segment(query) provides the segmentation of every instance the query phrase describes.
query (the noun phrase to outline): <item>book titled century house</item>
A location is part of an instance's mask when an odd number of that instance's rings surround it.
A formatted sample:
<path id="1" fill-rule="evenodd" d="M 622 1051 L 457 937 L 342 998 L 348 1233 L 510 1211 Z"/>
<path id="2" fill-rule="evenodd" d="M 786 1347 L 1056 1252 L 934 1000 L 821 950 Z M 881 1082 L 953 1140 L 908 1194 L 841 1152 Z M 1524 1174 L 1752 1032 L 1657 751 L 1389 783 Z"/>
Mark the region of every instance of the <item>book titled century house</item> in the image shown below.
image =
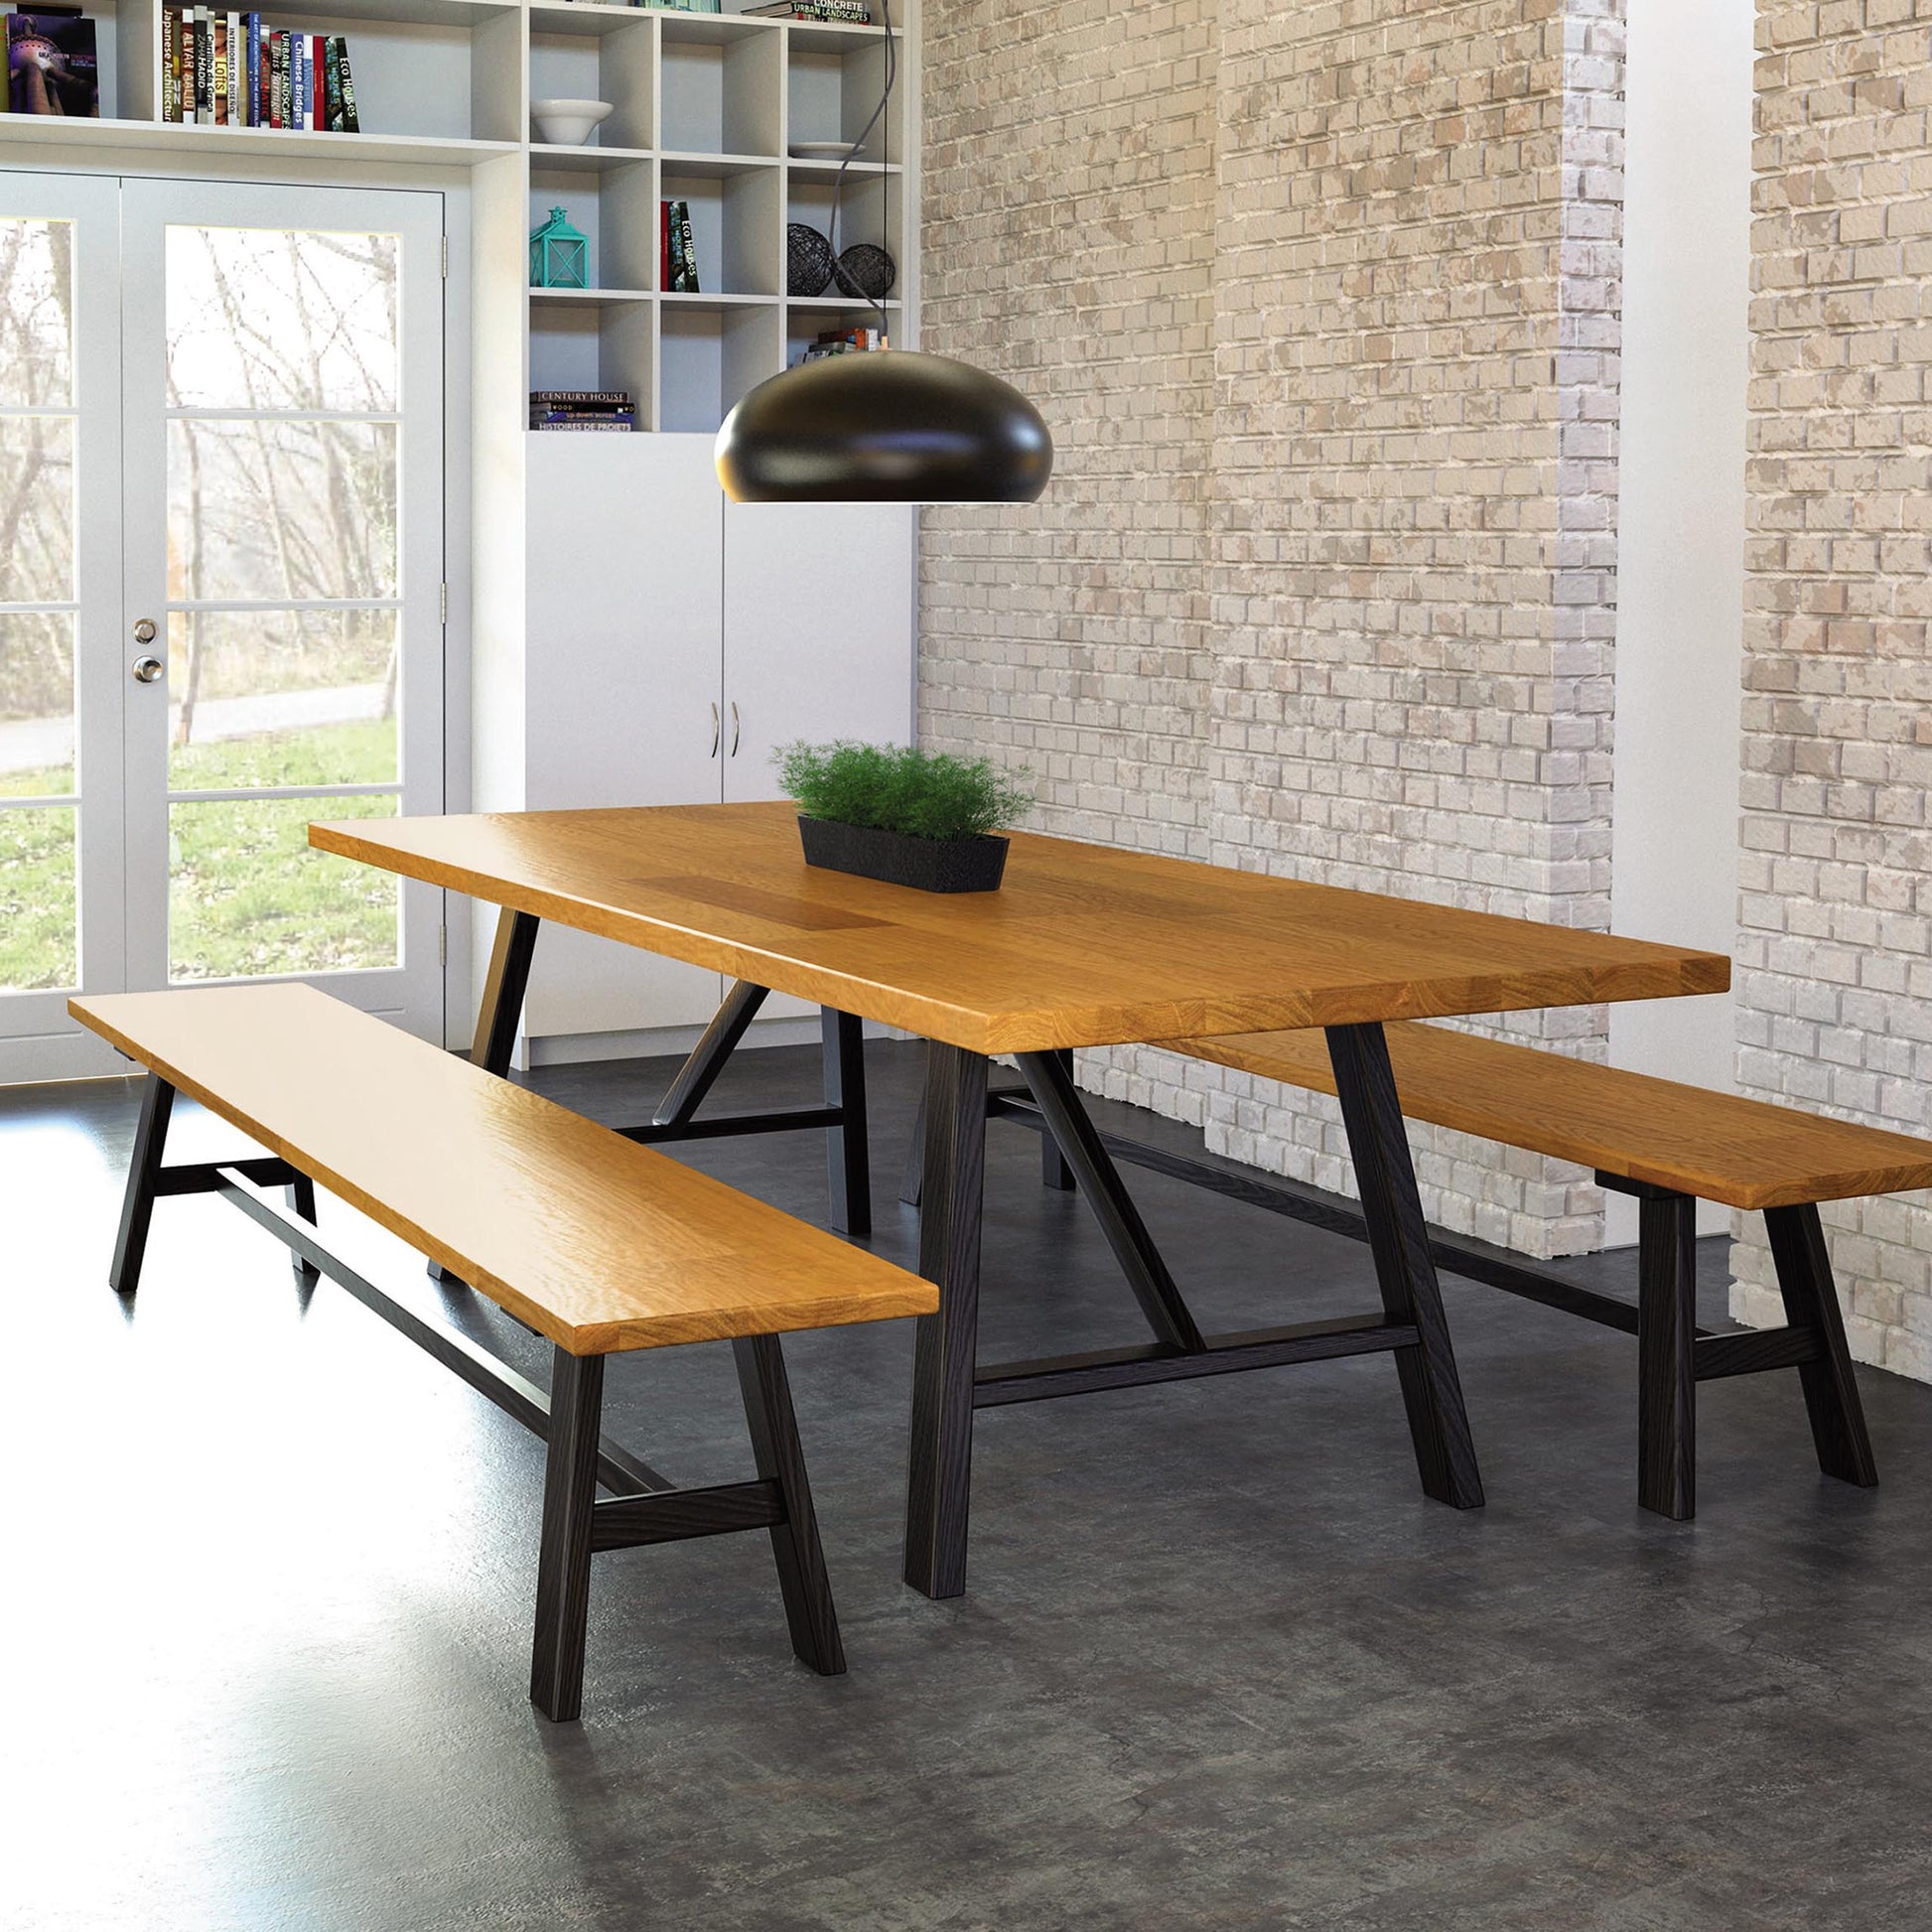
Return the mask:
<path id="1" fill-rule="evenodd" d="M 343 133 L 361 131 L 345 37 L 264 26 L 261 15 L 192 7 L 164 9 L 162 20 L 162 119 L 174 122 Z"/>

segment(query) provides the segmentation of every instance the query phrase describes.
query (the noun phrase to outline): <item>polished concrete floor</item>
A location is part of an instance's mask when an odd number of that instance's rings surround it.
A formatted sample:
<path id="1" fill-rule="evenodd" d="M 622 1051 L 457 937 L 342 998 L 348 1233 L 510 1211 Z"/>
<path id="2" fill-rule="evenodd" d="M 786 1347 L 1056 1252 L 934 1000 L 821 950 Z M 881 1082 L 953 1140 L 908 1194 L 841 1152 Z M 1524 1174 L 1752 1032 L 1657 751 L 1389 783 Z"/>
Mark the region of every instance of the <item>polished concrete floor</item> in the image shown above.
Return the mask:
<path id="1" fill-rule="evenodd" d="M 999 1411 L 980 1420 L 970 1593 L 935 1605 L 897 1581 L 910 1334 L 906 1323 L 797 1338 L 789 1356 L 852 1671 L 824 1681 L 791 1664 L 763 1538 L 735 1537 L 597 1560 L 585 1722 L 552 1729 L 524 1702 L 541 1449 L 329 1284 L 305 1300 L 269 1239 L 215 1200 L 164 1202 L 138 1307 L 124 1311 L 103 1284 L 135 1094 L 122 1082 L 0 1094 L 8 1372 L 0 1416 L 7 1710 L 0 1751 L 0 1926 L 157 1932 L 512 1928 L 1904 1928 L 1932 1925 L 1932 1388 L 1863 1375 L 1884 1487 L 1856 1493 L 1817 1476 L 1794 1377 L 1764 1376 L 1706 1389 L 1700 1520 L 1672 1526 L 1634 1507 L 1634 1350 L 1625 1339 L 1464 1283 L 1446 1285 L 1490 1504 L 1460 1515 L 1420 1497 L 1389 1362 L 1377 1357 Z M 1139 1338 L 1131 1307 L 1077 1198 L 1041 1191 L 1032 1136 L 991 1130 L 985 1352 L 1026 1354 Z M 1136 1186 L 1185 1285 L 1219 1326 L 1252 1325 L 1372 1303 L 1362 1249 L 1144 1175 Z M 728 1352 L 714 1346 L 625 1359 L 611 1370 L 612 1432 L 683 1481 L 749 1474 Z M 809 1217 L 823 1211 L 822 1145 L 801 1137 L 706 1146 L 702 1164 Z M 891 1198 L 914 1089 L 911 1048 L 874 1049 L 881 1247 L 909 1259 L 915 1220 Z M 790 1049 L 744 1056 L 718 1102 L 806 1097 L 816 1056 Z M 667 1069 L 648 1065 L 547 1075 L 572 1103 L 631 1116 Z M 414 1260 L 326 1202 L 331 1237 L 372 1274 L 433 1298 Z M 471 1318 L 539 1374 L 543 1351 L 488 1310 Z M 232 1146 L 214 1123 L 189 1115 L 178 1153 Z M 1706 1244 L 1710 1317 L 1722 1312 L 1723 1244 Z M 1577 1267 L 1614 1281 L 1627 1257 Z"/>

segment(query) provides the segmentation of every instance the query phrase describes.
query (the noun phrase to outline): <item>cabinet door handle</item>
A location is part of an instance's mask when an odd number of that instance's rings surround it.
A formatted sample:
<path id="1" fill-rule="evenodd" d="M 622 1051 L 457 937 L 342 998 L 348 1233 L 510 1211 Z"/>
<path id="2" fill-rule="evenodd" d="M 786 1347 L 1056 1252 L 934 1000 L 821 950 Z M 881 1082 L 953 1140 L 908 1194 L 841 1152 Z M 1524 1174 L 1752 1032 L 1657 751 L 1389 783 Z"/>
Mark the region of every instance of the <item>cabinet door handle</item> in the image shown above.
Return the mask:
<path id="1" fill-rule="evenodd" d="M 730 704 L 733 726 L 733 736 L 730 755 L 734 758 L 738 755 L 740 742 L 741 728 L 739 709 L 735 701 Z"/>
<path id="2" fill-rule="evenodd" d="M 719 752 L 721 737 L 721 718 L 718 704 L 714 701 L 710 706 L 713 725 L 713 738 L 709 756 L 715 759 Z"/>

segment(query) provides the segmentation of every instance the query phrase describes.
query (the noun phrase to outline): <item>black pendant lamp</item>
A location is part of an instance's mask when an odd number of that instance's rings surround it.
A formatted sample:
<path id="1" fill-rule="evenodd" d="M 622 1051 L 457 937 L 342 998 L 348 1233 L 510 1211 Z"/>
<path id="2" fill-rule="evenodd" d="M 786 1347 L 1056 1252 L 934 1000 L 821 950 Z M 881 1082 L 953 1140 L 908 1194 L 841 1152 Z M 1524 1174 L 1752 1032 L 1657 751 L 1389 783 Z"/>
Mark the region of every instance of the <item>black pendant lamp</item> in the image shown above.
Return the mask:
<path id="1" fill-rule="evenodd" d="M 716 472 L 729 497 L 738 502 L 873 501 L 919 502 L 1030 502 L 1039 497 L 1052 472 L 1052 442 L 1045 424 L 1031 402 L 1002 380 L 958 360 L 913 351 L 886 350 L 833 356 L 787 370 L 753 389 L 727 416 L 716 442 Z"/>
<path id="2" fill-rule="evenodd" d="M 1052 472 L 1052 439 L 1033 404 L 1007 383 L 964 362 L 914 351 L 886 349 L 835 355 L 790 368 L 751 390 L 725 418 L 715 445 L 715 468 L 726 493 L 737 502 L 889 501 L 896 502 L 1032 502 L 1041 494 Z M 847 167 L 877 125 L 885 124 L 890 157 L 890 101 L 897 66 L 889 0 L 881 0 L 885 37 L 885 84 L 879 104 L 848 150 L 834 185 L 830 247 L 836 255 L 839 195 Z M 883 339 L 891 264 L 877 292 Z"/>

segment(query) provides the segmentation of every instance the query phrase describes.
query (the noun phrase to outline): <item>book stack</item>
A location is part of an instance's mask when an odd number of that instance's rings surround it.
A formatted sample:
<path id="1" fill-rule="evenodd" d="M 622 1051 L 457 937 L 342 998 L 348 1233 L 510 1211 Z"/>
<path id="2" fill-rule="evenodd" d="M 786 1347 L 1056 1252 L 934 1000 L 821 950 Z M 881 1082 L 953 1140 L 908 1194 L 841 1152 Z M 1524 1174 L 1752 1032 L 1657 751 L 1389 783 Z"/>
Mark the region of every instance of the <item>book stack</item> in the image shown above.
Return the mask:
<path id="1" fill-rule="evenodd" d="M 660 288 L 667 292 L 696 294 L 701 293 L 688 201 L 675 200 L 661 203 L 660 243 Z"/>
<path id="2" fill-rule="evenodd" d="M 259 14 L 191 7 L 164 9 L 162 17 L 162 120 L 174 122 L 345 133 L 360 132 L 353 81 L 345 37 L 266 28 Z"/>
<path id="3" fill-rule="evenodd" d="M 95 22 L 80 16 L 78 7 L 51 4 L 32 11 L 8 14 L 5 33 L 9 75 L 7 109 L 13 113 L 70 117 L 98 117 L 98 69 Z"/>
<path id="4" fill-rule="evenodd" d="M 628 392 L 621 390 L 588 391 L 542 390 L 530 392 L 529 426 L 532 430 L 580 432 L 628 432 L 636 429 L 635 411 Z"/>
<path id="5" fill-rule="evenodd" d="M 821 333 L 814 344 L 805 350 L 802 360 L 807 362 L 839 354 L 884 350 L 891 346 L 885 332 L 875 328 L 849 328 Z"/>
<path id="6" fill-rule="evenodd" d="M 873 24 L 868 0 L 767 0 L 766 4 L 754 5 L 743 10 L 750 15 L 808 21 L 863 25 Z"/>

